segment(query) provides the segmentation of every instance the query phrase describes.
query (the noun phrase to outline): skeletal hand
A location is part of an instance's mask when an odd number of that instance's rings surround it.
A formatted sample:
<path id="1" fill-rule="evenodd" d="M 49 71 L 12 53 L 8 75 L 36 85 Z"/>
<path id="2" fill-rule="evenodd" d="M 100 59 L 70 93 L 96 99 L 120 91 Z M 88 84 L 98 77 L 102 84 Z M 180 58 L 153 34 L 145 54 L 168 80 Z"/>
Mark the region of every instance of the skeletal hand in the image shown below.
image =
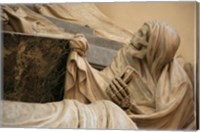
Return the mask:
<path id="1" fill-rule="evenodd" d="M 108 95 L 111 99 L 114 102 L 122 108 L 125 109 L 129 107 L 130 101 L 129 93 L 127 84 L 120 78 L 115 78 L 111 83 L 106 90 L 106 91 Z"/>

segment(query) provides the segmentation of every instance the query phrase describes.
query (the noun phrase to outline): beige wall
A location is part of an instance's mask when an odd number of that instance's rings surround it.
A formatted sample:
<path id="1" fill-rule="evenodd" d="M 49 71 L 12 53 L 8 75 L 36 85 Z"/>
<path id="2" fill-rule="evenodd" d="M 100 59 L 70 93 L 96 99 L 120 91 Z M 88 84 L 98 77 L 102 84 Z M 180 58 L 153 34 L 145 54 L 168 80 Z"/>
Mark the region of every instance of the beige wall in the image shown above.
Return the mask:
<path id="1" fill-rule="evenodd" d="M 185 59 L 186 60 L 192 62 L 194 65 L 194 53 L 196 41 L 196 17 L 195 19 L 196 13 L 196 3 L 194 2 L 147 2 L 135 2 L 133 3 L 104 3 L 96 4 L 99 9 L 106 15 L 114 21 L 119 25 L 134 32 L 146 21 L 151 20 L 158 20 L 163 21 L 167 23 L 176 29 L 179 34 L 181 39 L 181 44 L 177 54 L 181 54 Z"/>

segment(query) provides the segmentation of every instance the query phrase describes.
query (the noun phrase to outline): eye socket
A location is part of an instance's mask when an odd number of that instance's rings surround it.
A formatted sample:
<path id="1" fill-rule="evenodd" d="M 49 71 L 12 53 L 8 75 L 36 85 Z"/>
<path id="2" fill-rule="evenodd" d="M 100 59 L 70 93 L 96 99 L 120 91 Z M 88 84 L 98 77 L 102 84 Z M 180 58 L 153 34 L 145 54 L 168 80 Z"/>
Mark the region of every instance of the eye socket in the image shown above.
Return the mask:
<path id="1" fill-rule="evenodd" d="M 141 38 L 144 34 L 141 29 L 138 31 L 138 34 Z"/>
<path id="2" fill-rule="evenodd" d="M 137 43 L 137 49 L 140 50 L 142 49 L 142 44 L 141 43 Z"/>
<path id="3" fill-rule="evenodd" d="M 149 30 L 143 28 L 143 29 L 138 30 L 138 35 L 141 37 L 145 37 L 145 38 L 148 43 L 149 39 Z"/>
<path id="4" fill-rule="evenodd" d="M 149 32 L 149 30 L 146 34 L 146 41 L 149 42 L 149 36 L 150 38 Z"/>

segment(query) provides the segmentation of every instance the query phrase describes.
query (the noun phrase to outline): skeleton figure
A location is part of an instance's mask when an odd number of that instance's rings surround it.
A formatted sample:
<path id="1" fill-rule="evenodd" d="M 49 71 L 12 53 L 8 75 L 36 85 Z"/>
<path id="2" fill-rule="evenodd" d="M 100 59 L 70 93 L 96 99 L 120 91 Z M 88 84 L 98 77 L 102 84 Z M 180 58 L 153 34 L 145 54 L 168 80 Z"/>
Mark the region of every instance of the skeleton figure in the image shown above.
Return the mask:
<path id="1" fill-rule="evenodd" d="M 114 79 L 113 79 L 111 83 L 107 89 L 107 93 L 111 98 L 114 102 L 123 108 L 128 108 L 130 104 L 130 94 L 128 88 L 128 84 L 134 77 L 136 73 L 132 71 L 134 70 L 129 68 L 131 67 L 129 67 L 125 73 L 122 74 L 121 77 L 117 77 Z M 139 31 L 135 33 L 130 42 L 130 45 L 135 49 L 134 52 L 135 52 L 134 55 L 135 56 L 141 59 L 144 58 L 145 55 L 148 42 L 149 32 L 149 28 L 147 25 L 143 25 L 143 26 Z"/>
<path id="2" fill-rule="evenodd" d="M 76 99 L 84 103 L 91 103 L 97 100 L 110 100 L 114 102 L 126 112 L 139 128 L 165 129 L 182 129 L 186 128 L 191 129 L 195 129 L 195 118 L 194 101 L 192 80 L 188 72 L 184 68 L 186 64 L 182 58 L 174 56 L 180 44 L 180 38 L 176 31 L 168 25 L 164 23 L 156 21 L 151 21 L 145 23 L 133 36 L 129 44 L 120 49 L 110 65 L 100 72 L 91 67 L 84 56 L 73 50 L 69 56 L 67 66 L 66 81 L 65 94 L 65 98 Z M 72 40 L 71 47 L 75 44 L 77 48 L 83 52 L 87 52 L 87 41 L 82 35 Z"/>
<path id="3" fill-rule="evenodd" d="M 180 58 L 174 57 L 180 43 L 180 39 L 176 31 L 167 24 L 155 21 L 145 23 L 139 31 L 135 33 L 129 44 L 120 49 L 110 65 L 106 67 L 103 71 L 98 71 L 91 67 L 85 57 L 85 54 L 88 48 L 88 43 L 86 39 L 83 35 L 77 35 L 70 41 L 71 51 L 68 57 L 66 68 L 65 95 L 63 101 L 46 104 L 34 104 L 4 101 L 3 115 L 5 115 L 3 119 L 3 126 L 41 127 L 94 128 L 110 128 L 161 129 L 195 129 L 195 117 L 193 89 L 192 81 L 184 68 L 185 62 Z M 45 110 L 45 114 L 41 114 L 40 110 Z M 8 115 L 14 112 L 17 114 Z M 24 106 L 25 111 L 21 111 Z M 112 102 L 117 104 L 115 106 Z M 72 101 L 68 99 L 73 99 Z M 97 101 L 100 103 L 95 103 Z"/>

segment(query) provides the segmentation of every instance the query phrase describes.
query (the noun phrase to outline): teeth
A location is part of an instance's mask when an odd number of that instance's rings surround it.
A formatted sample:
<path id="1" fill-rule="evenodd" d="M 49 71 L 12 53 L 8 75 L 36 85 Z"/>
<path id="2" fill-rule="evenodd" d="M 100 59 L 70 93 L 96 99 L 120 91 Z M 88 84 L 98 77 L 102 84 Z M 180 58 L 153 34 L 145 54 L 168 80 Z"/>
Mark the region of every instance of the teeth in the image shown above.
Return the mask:
<path id="1" fill-rule="evenodd" d="M 130 43 L 132 47 L 133 47 L 138 50 L 140 50 L 140 47 L 137 47 L 134 43 Z"/>

